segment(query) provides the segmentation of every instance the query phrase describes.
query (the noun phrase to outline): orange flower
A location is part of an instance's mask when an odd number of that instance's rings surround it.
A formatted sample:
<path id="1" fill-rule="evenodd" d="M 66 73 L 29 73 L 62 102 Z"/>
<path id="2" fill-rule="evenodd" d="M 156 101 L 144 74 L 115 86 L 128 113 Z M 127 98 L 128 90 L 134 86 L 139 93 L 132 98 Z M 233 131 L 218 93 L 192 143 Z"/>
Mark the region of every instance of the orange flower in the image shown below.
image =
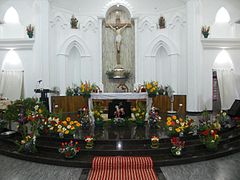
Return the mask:
<path id="1" fill-rule="evenodd" d="M 68 117 L 66 119 L 67 122 L 71 121 L 71 119 L 72 118 Z"/>
<path id="2" fill-rule="evenodd" d="M 172 117 L 173 120 L 176 120 L 177 118 L 174 114 Z"/>

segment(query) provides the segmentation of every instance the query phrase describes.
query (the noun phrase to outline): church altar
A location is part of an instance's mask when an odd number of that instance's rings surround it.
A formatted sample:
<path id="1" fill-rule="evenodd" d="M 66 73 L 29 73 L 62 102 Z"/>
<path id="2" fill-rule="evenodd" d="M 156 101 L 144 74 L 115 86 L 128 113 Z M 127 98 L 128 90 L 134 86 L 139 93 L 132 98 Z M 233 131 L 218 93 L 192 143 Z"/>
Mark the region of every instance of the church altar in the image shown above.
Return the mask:
<path id="1" fill-rule="evenodd" d="M 152 98 L 149 98 L 147 93 L 145 92 L 141 93 L 91 93 L 91 97 L 89 98 L 88 103 L 89 109 L 93 109 L 93 100 L 116 100 L 114 99 L 123 100 L 146 100 L 146 108 L 147 112 L 149 112 L 151 108 L 152 102 Z"/>

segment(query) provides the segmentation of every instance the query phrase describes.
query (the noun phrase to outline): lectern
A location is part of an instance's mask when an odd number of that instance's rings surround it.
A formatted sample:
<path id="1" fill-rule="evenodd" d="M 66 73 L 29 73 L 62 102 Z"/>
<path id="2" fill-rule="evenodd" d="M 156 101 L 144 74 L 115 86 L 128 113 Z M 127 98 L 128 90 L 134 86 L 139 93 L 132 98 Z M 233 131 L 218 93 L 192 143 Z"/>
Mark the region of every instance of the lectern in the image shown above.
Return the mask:
<path id="1" fill-rule="evenodd" d="M 34 89 L 35 94 L 36 93 L 40 93 L 41 94 L 40 98 L 40 102 L 42 102 L 46 107 L 49 112 L 49 100 L 47 94 L 47 93 L 51 93 L 52 91 L 49 89 Z"/>

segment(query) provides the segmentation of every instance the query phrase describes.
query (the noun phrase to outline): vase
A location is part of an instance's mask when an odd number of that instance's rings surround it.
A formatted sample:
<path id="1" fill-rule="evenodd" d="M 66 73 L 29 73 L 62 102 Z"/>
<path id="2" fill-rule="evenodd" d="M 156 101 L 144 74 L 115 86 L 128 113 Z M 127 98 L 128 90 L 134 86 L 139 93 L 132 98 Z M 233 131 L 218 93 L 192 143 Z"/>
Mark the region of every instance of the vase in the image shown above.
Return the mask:
<path id="1" fill-rule="evenodd" d="M 155 93 L 150 93 L 149 92 L 148 97 L 156 97 L 157 94 Z"/>
<path id="2" fill-rule="evenodd" d="M 85 147 L 87 149 L 92 149 L 93 147 L 93 141 L 89 142 L 88 141 Z"/>
<path id="3" fill-rule="evenodd" d="M 33 32 L 28 32 L 27 34 L 29 38 L 33 38 Z"/>
<path id="4" fill-rule="evenodd" d="M 205 32 L 201 33 L 203 34 L 204 38 L 208 38 L 209 34 L 210 33 Z"/>

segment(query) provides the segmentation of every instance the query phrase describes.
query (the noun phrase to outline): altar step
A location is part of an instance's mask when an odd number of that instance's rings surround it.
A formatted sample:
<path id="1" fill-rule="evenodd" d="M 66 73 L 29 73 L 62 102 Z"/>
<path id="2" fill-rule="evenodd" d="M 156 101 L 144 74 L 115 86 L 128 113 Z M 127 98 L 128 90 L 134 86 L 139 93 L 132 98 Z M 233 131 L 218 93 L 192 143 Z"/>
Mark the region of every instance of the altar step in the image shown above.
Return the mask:
<path id="1" fill-rule="evenodd" d="M 34 154 L 24 154 L 17 152 L 17 148 L 15 144 L 16 136 L 12 136 L 6 137 L 0 136 L 0 154 L 3 154 L 17 158 L 36 162 L 59 165 L 66 166 L 79 167 L 90 168 L 92 160 L 95 156 L 148 156 L 152 157 L 155 166 L 161 166 L 181 164 L 195 162 L 219 157 L 231 154 L 240 151 L 240 128 L 236 128 L 222 133 L 221 144 L 220 142 L 218 151 L 214 152 L 210 152 L 204 147 L 196 136 L 187 138 L 185 147 L 182 152 L 182 157 L 177 158 L 172 156 L 170 152 L 171 144 L 169 138 L 165 139 L 160 139 L 160 145 L 158 149 L 150 149 L 150 140 L 105 140 L 106 141 L 100 140 L 95 141 L 95 145 L 93 149 L 84 149 L 85 144 L 84 140 L 78 140 L 81 146 L 81 150 L 75 158 L 70 160 L 66 160 L 58 151 L 58 149 L 60 142 L 71 140 L 69 139 L 61 139 L 57 137 L 42 136 L 37 140 L 38 153 Z M 121 149 L 119 149 L 118 142 L 120 141 L 122 144 Z"/>

